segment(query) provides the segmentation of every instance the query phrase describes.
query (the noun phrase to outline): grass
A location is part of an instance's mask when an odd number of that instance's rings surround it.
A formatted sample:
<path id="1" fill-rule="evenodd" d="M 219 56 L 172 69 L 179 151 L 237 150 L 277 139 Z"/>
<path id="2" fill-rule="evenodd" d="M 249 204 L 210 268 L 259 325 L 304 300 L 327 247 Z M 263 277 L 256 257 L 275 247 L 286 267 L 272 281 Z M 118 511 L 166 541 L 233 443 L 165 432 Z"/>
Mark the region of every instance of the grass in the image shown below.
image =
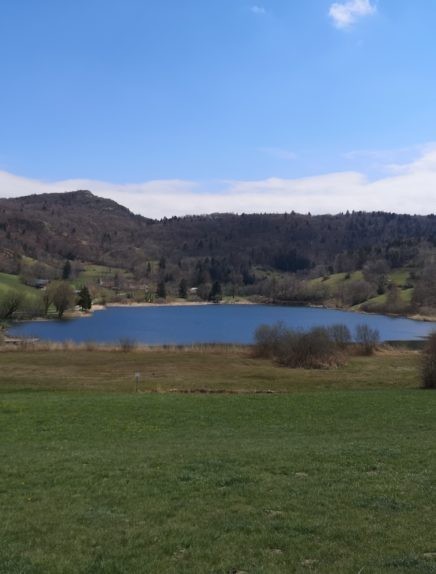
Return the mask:
<path id="1" fill-rule="evenodd" d="M 387 299 L 387 293 L 368 299 L 363 304 L 359 304 L 352 307 L 352 309 L 358 310 L 364 305 L 382 305 L 386 303 Z M 411 303 L 414 289 L 409 287 L 408 289 L 400 290 L 399 293 L 399 300 L 403 303 Z"/>
<path id="2" fill-rule="evenodd" d="M 363 279 L 363 275 L 362 271 L 356 271 L 349 274 L 347 273 L 339 273 L 328 275 L 330 276 L 316 278 L 311 280 L 310 283 L 314 285 L 318 285 L 321 284 L 325 286 L 330 288 L 334 288 L 338 287 L 341 283 L 348 282 L 359 281 Z"/>
<path id="3" fill-rule="evenodd" d="M 349 274 L 349 278 L 347 273 L 338 273 L 329 275 L 325 278 L 321 277 L 311 280 L 311 284 L 318 284 L 322 283 L 327 286 L 332 287 L 336 287 L 343 282 L 350 282 L 363 280 L 364 276 L 362 271 L 356 271 Z M 387 279 L 401 288 L 409 282 L 410 272 L 414 270 L 410 268 L 401 268 L 390 271 Z"/>
<path id="4" fill-rule="evenodd" d="M 17 275 L 13 275 L 5 273 L 0 273 L 0 295 L 4 292 L 11 290 L 18 291 L 24 295 L 36 296 L 38 294 L 38 290 L 32 287 L 26 285 L 22 283 Z"/>
<path id="5" fill-rule="evenodd" d="M 321 277 L 314 279 L 309 282 L 313 285 L 323 285 L 328 288 L 334 293 L 340 285 L 348 284 L 365 279 L 364 278 L 362 271 L 356 271 L 348 275 L 347 273 L 339 273 L 333 274 L 325 278 Z M 389 281 L 401 288 L 399 294 L 402 302 L 406 303 L 410 303 L 412 299 L 414 287 L 403 288 L 410 283 L 410 274 L 413 269 L 409 268 L 400 268 L 390 272 L 388 276 Z M 385 304 L 387 295 L 383 294 L 369 299 L 359 304 L 352 307 L 352 309 L 358 310 L 364 305 L 376 305 Z"/>
<path id="6" fill-rule="evenodd" d="M 389 274 L 389 279 L 400 288 L 406 286 L 410 281 L 410 273 L 416 270 L 412 268 L 402 268 L 391 271 Z"/>
<path id="7" fill-rule="evenodd" d="M 371 358 L 353 358 L 345 368 L 320 372 L 290 371 L 250 358 L 245 349 L 156 350 L 128 352 L 9 352 L 0 354 L 0 509 L 0 570 L 1 574 L 230 573 L 436 573 L 433 478 L 436 470 L 435 418 L 436 394 L 417 390 L 416 353 L 391 351 Z M 142 370 L 144 390 L 196 389 L 253 391 L 270 389 L 283 392 L 279 395 L 221 395 L 133 392 L 133 371 Z"/>
<path id="8" fill-rule="evenodd" d="M 0 354 L 1 376 L 0 388 L 4 391 L 25 390 L 67 390 L 88 391 L 131 392 L 135 390 L 134 374 L 141 372 L 141 390 L 151 392 L 167 392 L 171 391 L 192 392 L 208 391 L 213 392 L 274 392 L 278 393 L 309 392 L 338 389 L 363 390 L 384 388 L 415 389 L 419 386 L 417 353 L 398 350 L 379 354 L 370 360 L 364 357 L 353 357 L 341 368 L 320 370 L 286 369 L 266 360 L 252 358 L 250 350 L 238 347 L 222 347 L 193 350 L 188 347 L 180 350 L 148 349 L 124 353 L 120 351 L 66 351 L 4 352 Z"/>
<path id="9" fill-rule="evenodd" d="M 77 282 L 82 284 L 87 282 L 91 282 L 96 283 L 100 279 L 113 279 L 116 274 L 123 279 L 131 279 L 132 277 L 131 273 L 130 273 L 124 269 L 114 267 L 110 267 L 102 265 L 86 264 L 85 263 L 83 271 L 79 275 Z"/>

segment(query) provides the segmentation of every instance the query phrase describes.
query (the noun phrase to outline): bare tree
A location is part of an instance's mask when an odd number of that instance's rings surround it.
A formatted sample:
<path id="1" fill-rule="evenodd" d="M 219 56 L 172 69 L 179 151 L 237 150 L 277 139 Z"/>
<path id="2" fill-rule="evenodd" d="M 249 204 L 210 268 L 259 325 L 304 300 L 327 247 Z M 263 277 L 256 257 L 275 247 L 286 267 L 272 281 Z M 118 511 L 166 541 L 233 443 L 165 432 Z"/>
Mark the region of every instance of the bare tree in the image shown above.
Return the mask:
<path id="1" fill-rule="evenodd" d="M 356 342 L 361 346 L 362 350 L 365 355 L 372 355 L 380 339 L 379 330 L 370 328 L 367 324 L 361 324 L 356 326 L 355 337 Z"/>
<path id="2" fill-rule="evenodd" d="M 73 289 L 68 283 L 61 281 L 54 283 L 50 285 L 50 289 L 52 296 L 52 302 L 56 309 L 59 320 L 63 317 L 64 312 L 73 306 L 75 302 L 75 294 Z"/>

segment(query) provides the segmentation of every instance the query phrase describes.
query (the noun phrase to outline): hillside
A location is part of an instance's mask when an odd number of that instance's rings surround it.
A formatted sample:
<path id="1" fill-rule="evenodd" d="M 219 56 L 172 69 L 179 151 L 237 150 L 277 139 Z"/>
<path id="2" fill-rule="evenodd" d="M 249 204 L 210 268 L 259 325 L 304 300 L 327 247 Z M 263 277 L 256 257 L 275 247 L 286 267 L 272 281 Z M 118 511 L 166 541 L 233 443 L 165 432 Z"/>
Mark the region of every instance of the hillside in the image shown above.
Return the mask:
<path id="1" fill-rule="evenodd" d="M 309 214 L 215 214 L 200 216 L 175 217 L 157 221 L 137 215 L 113 201 L 97 197 L 88 191 L 81 190 L 67 193 L 35 195 L 20 198 L 0 199 L 0 271 L 16 274 L 25 274 L 33 264 L 39 264 L 37 276 L 56 276 L 66 260 L 115 268 L 131 273 L 136 280 L 153 284 L 164 283 L 170 292 L 176 293 L 181 279 L 190 287 L 209 287 L 217 281 L 227 294 L 259 295 L 277 300 L 324 301 L 337 296 L 340 275 L 367 269 L 365 274 L 351 284 L 358 284 L 358 294 L 341 293 L 343 305 L 352 306 L 370 300 L 385 303 L 390 274 L 407 273 L 400 285 L 402 289 L 411 289 L 432 264 L 436 254 L 436 217 L 361 212 L 313 216 Z M 411 292 L 401 300 L 412 299 Z M 300 281 L 306 281 L 303 293 Z"/>
<path id="2" fill-rule="evenodd" d="M 102 260 L 114 262 L 123 261 L 126 256 L 126 248 L 131 258 L 132 235 L 140 237 L 141 227 L 147 224 L 147 220 L 136 216 L 127 209 L 110 200 L 100 198 L 87 191 L 78 191 L 70 193 L 34 195 L 16 199 L 0 199 L 0 247 L 16 254 L 47 262 L 65 259 L 84 259 L 98 262 Z"/>
<path id="3" fill-rule="evenodd" d="M 403 263 L 412 256 L 416 247 L 424 242 L 436 243 L 436 217 L 401 215 L 386 213 L 352 213 L 316 216 L 296 214 L 219 214 L 179 217 L 157 221 L 135 215 L 126 208 L 110 200 L 97 197 L 90 192 L 81 190 L 67 193 L 33 195 L 20 198 L 0 199 L 0 244 L 3 249 L 35 258 L 83 258 L 94 261 L 129 266 L 139 257 L 147 260 L 162 256 L 173 258 L 184 256 L 194 257 L 235 255 L 250 259 L 253 264 L 266 264 L 276 268 L 291 271 L 317 264 L 332 264 L 331 257 L 343 255 L 342 267 L 350 267 L 355 263 L 364 263 L 369 254 L 379 252 L 394 264 Z M 355 261 L 346 261 L 347 256 Z"/>

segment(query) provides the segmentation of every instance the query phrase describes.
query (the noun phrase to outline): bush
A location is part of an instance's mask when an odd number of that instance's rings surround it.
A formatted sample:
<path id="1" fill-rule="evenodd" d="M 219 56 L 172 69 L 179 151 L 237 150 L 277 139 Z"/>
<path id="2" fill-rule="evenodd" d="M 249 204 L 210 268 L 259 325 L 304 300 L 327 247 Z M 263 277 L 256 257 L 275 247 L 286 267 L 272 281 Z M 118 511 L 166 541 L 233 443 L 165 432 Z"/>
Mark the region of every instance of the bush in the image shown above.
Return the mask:
<path id="1" fill-rule="evenodd" d="M 320 368 L 340 365 L 343 361 L 343 355 L 339 346 L 330 333 L 328 328 L 316 327 L 308 331 L 297 331 L 288 329 L 281 323 L 272 326 L 262 325 L 256 330 L 255 335 L 254 355 L 258 357 L 272 358 L 282 365 L 293 368 Z"/>
<path id="2" fill-rule="evenodd" d="M 364 355 L 372 355 L 376 348 L 380 339 L 379 330 L 370 328 L 367 324 L 356 325 L 355 338 L 356 342 L 360 347 Z"/>
<path id="3" fill-rule="evenodd" d="M 277 324 L 271 326 L 263 324 L 256 329 L 254 337 L 255 341 L 254 350 L 254 356 L 261 358 L 273 358 L 277 353 L 279 346 L 283 343 L 283 339 L 289 331 L 286 328 L 282 322 L 278 322 Z"/>
<path id="4" fill-rule="evenodd" d="M 292 368 L 319 368 L 331 366 L 336 366 L 341 362 L 338 348 L 326 329 L 321 327 L 316 327 L 307 332 L 294 332 L 289 334 L 279 350 L 279 355 L 277 359 L 279 363 Z"/>
<path id="5" fill-rule="evenodd" d="M 436 331 L 433 331 L 428 337 L 426 344 L 422 353 L 421 371 L 422 387 L 426 389 L 436 389 Z"/>
<path id="6" fill-rule="evenodd" d="M 328 333 L 331 338 L 340 349 L 345 349 L 352 341 L 352 337 L 351 333 L 349 329 L 346 325 L 342 324 L 336 324 L 327 328 Z"/>

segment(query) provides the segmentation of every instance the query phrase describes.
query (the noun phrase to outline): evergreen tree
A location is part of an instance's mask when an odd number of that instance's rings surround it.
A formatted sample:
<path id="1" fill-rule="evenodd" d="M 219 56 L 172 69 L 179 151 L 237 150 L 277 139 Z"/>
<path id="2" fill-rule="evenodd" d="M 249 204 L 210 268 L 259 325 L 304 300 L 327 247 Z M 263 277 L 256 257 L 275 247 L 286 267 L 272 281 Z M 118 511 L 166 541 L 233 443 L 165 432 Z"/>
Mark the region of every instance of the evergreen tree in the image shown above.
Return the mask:
<path id="1" fill-rule="evenodd" d="M 186 299 L 187 297 L 187 283 L 186 279 L 182 278 L 179 284 L 179 297 L 182 298 Z"/>
<path id="2" fill-rule="evenodd" d="M 90 310 L 92 306 L 92 299 L 89 290 L 87 287 L 88 286 L 84 286 L 80 289 L 79 293 L 77 303 L 81 308 L 84 311 Z"/>
<path id="3" fill-rule="evenodd" d="M 221 284 L 217 281 L 215 281 L 212 286 L 209 296 L 209 300 L 213 301 L 213 302 L 217 303 L 222 300 L 222 291 Z"/>
<path id="4" fill-rule="evenodd" d="M 62 274 L 62 280 L 67 280 L 70 278 L 71 274 L 71 264 L 69 260 L 67 260 L 64 265 L 63 267 Z"/>
<path id="5" fill-rule="evenodd" d="M 158 298 L 165 299 L 167 295 L 166 292 L 166 288 L 165 283 L 164 281 L 160 281 L 157 285 L 157 287 L 156 294 Z"/>

